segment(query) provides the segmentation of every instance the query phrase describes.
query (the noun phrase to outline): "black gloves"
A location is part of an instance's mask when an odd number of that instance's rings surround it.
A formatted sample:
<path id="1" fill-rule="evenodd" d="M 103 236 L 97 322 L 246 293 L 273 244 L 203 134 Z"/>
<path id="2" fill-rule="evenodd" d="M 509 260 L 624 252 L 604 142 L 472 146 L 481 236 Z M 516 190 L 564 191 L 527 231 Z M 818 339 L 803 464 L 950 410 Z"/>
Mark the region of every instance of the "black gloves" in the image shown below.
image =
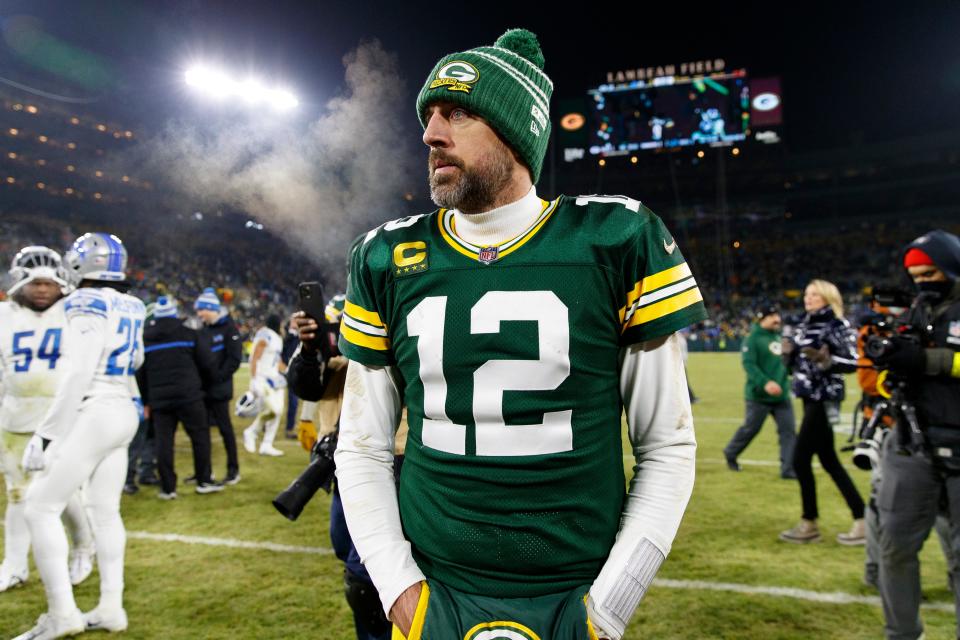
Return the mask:
<path id="1" fill-rule="evenodd" d="M 925 349 L 914 341 L 899 336 L 895 336 L 889 339 L 891 346 L 881 356 L 873 358 L 874 363 L 895 373 L 910 376 L 923 375 L 926 364 L 926 356 Z"/>

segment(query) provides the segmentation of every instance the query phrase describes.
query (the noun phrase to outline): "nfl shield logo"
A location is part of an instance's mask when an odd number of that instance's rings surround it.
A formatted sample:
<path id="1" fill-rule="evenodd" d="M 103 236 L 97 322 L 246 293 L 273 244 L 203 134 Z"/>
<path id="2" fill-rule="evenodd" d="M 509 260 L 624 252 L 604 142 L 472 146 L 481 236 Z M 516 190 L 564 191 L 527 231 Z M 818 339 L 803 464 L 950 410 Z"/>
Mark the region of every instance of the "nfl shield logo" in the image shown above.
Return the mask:
<path id="1" fill-rule="evenodd" d="M 497 260 L 498 254 L 498 247 L 487 247 L 481 248 L 478 257 L 479 261 L 484 264 L 489 264 Z"/>
<path id="2" fill-rule="evenodd" d="M 948 328 L 948 332 L 950 336 L 960 338 L 960 321 L 951 321 Z"/>

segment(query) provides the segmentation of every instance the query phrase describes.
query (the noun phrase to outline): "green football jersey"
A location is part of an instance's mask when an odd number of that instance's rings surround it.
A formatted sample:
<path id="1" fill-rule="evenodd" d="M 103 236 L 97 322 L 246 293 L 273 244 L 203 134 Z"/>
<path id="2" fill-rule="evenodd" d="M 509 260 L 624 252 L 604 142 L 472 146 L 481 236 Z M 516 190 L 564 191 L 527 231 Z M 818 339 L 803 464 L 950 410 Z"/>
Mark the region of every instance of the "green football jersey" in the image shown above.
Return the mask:
<path id="1" fill-rule="evenodd" d="M 350 359 L 369 365 L 391 365 L 399 370 L 410 429 L 400 487 L 401 520 L 416 560 L 426 576 L 464 592 L 505 598 L 541 596 L 594 581 L 614 542 L 625 496 L 618 355 L 623 346 L 664 336 L 707 317 L 699 289 L 675 242 L 658 217 L 634 200 L 622 197 L 563 197 L 542 204 L 541 215 L 524 233 L 498 246 L 480 247 L 457 238 L 453 211 L 442 210 L 389 222 L 370 232 L 353 254 L 339 350 Z"/>

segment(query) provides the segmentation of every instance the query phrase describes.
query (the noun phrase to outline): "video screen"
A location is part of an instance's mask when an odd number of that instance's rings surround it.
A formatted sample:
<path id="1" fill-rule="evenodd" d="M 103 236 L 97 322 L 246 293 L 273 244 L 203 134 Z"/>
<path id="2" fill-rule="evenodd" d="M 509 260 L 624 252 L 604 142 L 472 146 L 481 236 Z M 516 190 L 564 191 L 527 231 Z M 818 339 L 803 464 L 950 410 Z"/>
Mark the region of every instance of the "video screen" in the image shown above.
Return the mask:
<path id="1" fill-rule="evenodd" d="M 624 85 L 605 85 L 589 92 L 592 99 L 588 118 L 590 122 L 590 153 L 594 155 L 621 155 L 640 150 L 699 145 L 725 145 L 745 140 L 749 129 L 751 108 L 747 78 L 744 70 L 727 74 L 717 74 L 707 77 L 677 79 L 673 77 L 657 78 L 648 83 L 639 81 Z"/>

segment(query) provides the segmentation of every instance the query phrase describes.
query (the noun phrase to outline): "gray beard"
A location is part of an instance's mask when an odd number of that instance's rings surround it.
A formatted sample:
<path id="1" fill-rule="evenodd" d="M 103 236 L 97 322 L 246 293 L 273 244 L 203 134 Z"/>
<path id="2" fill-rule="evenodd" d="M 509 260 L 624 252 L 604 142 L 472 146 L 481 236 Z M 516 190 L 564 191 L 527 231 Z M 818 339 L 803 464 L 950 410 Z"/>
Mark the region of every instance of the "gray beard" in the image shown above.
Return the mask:
<path id="1" fill-rule="evenodd" d="M 451 177 L 438 177 L 435 173 L 430 176 L 431 200 L 440 207 L 448 209 L 456 209 L 464 213 L 479 213 L 492 209 L 499 195 L 510 182 L 512 167 L 509 149 L 502 148 L 482 157 L 475 168 L 460 169 L 459 175 Z"/>

